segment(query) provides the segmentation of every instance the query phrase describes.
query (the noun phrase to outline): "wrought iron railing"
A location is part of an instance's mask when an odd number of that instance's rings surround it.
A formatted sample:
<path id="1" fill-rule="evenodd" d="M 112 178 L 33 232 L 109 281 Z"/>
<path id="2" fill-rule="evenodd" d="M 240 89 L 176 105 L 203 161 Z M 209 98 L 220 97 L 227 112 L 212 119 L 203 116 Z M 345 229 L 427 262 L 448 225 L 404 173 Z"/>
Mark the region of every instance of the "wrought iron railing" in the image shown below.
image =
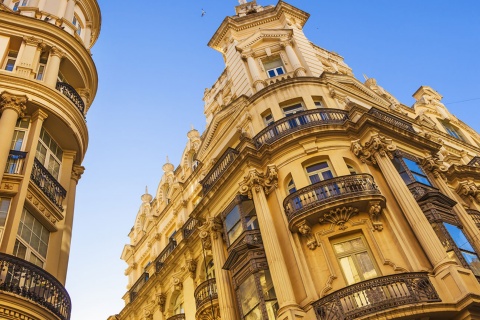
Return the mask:
<path id="1" fill-rule="evenodd" d="M 15 174 L 21 174 L 23 166 L 27 153 L 27 152 L 18 151 L 14 150 L 10 150 L 7 160 L 7 162 L 4 173 Z"/>
<path id="2" fill-rule="evenodd" d="M 212 168 L 201 182 L 204 195 L 208 192 L 215 183 L 223 174 L 233 162 L 237 157 L 239 152 L 236 149 L 228 148 L 225 152 Z"/>
<path id="3" fill-rule="evenodd" d="M 48 171 L 39 161 L 37 158 L 35 158 L 31 175 L 31 179 L 60 210 L 64 210 L 62 204 L 66 196 L 66 191 L 60 184 Z"/>
<path id="4" fill-rule="evenodd" d="M 270 144 L 288 134 L 302 129 L 308 127 L 321 125 L 342 124 L 348 120 L 348 112 L 343 110 L 322 108 L 311 110 L 303 111 L 279 120 L 270 125 L 258 133 L 253 139 L 254 142 L 257 149 L 266 144 Z"/>
<path id="5" fill-rule="evenodd" d="M 467 213 L 471 216 L 473 220 L 476 224 L 479 229 L 480 227 L 480 212 L 476 210 L 472 209 L 466 209 Z"/>
<path id="6" fill-rule="evenodd" d="M 368 280 L 351 285 L 339 290 L 316 301 L 313 305 L 318 320 L 343 320 L 354 319 L 392 308 L 396 308 L 400 306 L 424 302 L 437 302 L 441 301 L 426 273 L 419 272 L 417 273 L 409 273 L 399 274 L 381 277 Z"/>
<path id="7" fill-rule="evenodd" d="M 193 218 L 189 218 L 185 223 L 182 228 L 183 234 L 183 238 L 186 239 L 196 230 L 197 220 Z"/>
<path id="8" fill-rule="evenodd" d="M 149 274 L 146 272 L 144 272 L 131 288 L 129 291 L 130 297 L 130 302 L 134 301 L 134 300 L 137 296 L 137 295 L 141 288 L 145 285 L 149 278 Z"/>
<path id="9" fill-rule="evenodd" d="M 177 242 L 172 238 L 164 249 L 155 260 L 155 264 L 156 272 L 159 272 L 163 266 L 165 261 L 170 255 L 177 246 Z"/>
<path id="10" fill-rule="evenodd" d="M 195 290 L 194 295 L 196 304 L 196 308 L 198 309 L 206 303 L 211 301 L 214 300 L 218 299 L 217 287 L 215 278 L 213 278 L 205 281 L 200 284 Z"/>
<path id="11" fill-rule="evenodd" d="M 59 91 L 71 101 L 72 101 L 79 111 L 84 115 L 85 105 L 81 97 L 73 87 L 67 83 L 61 82 L 57 82 L 56 85 L 56 89 Z"/>
<path id="12" fill-rule="evenodd" d="M 410 123 L 397 117 L 380 110 L 373 107 L 368 111 L 368 114 L 370 114 L 379 119 L 401 129 L 415 133 L 415 131 Z"/>
<path id="13" fill-rule="evenodd" d="M 57 279 L 41 268 L 20 258 L 2 253 L 0 253 L 0 290 L 12 294 L 20 296 L 44 307 L 61 319 L 66 320 L 70 319 L 71 307 L 71 301 L 69 296 L 63 285 Z"/>
<path id="14" fill-rule="evenodd" d="M 353 175 L 343 176 L 321 181 L 319 182 L 298 190 L 286 197 L 283 203 L 284 209 L 289 221 L 304 212 L 312 208 L 339 198 L 363 195 L 380 194 L 372 176 L 368 174 L 357 174 Z"/>
<path id="15" fill-rule="evenodd" d="M 475 156 L 468 164 L 469 166 L 473 166 L 480 167 L 480 158 L 479 156 Z"/>
<path id="16" fill-rule="evenodd" d="M 185 320 L 186 318 L 185 319 L 185 314 L 183 313 L 179 313 L 181 314 L 177 314 L 172 316 L 166 319 L 169 320 Z"/>

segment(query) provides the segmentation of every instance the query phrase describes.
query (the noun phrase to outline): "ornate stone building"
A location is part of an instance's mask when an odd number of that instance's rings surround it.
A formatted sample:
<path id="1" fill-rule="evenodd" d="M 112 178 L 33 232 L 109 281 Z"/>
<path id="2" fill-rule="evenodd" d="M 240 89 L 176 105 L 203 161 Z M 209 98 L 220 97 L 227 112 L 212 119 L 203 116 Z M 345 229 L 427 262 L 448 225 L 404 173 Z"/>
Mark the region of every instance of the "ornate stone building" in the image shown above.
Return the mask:
<path id="1" fill-rule="evenodd" d="M 71 300 L 64 287 L 68 263 L 74 210 L 76 186 L 84 170 L 81 165 L 88 145 L 88 133 L 85 117 L 97 91 L 97 73 L 90 51 L 99 34 L 101 19 L 100 10 L 96 0 L 4 0 L 0 5 L 0 219 L 0 319 L 70 319 Z"/>
<path id="2" fill-rule="evenodd" d="M 207 128 L 202 134 L 193 129 L 187 133 L 188 141 L 179 166 L 167 162 L 155 195 L 145 194 L 121 257 L 127 264 L 128 290 L 124 296 L 125 308 L 109 320 L 278 319 L 480 319 L 480 190 L 480 136 L 448 111 L 441 101 L 442 96 L 430 87 L 421 86 L 413 95 L 417 102 L 411 107 L 405 106 L 372 79 L 357 80 L 343 58 L 308 41 L 302 29 L 310 15 L 282 1 L 275 6 L 261 6 L 254 2 L 240 1 L 235 15 L 225 18 L 208 45 L 223 54 L 226 69 L 204 96 Z"/>

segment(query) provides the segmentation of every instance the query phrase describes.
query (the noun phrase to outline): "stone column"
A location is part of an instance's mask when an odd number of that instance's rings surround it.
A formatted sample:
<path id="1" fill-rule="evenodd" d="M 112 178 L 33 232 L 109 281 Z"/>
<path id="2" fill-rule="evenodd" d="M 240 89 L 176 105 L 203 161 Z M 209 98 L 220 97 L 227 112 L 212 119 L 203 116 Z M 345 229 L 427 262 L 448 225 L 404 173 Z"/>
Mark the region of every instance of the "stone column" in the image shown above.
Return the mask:
<path id="1" fill-rule="evenodd" d="M 422 160 L 422 165 L 426 172 L 430 172 L 434 178 L 435 184 L 440 190 L 443 194 L 454 200 L 456 196 L 452 189 L 447 185 L 444 174 L 447 170 L 446 168 L 438 158 L 432 157 L 428 157 Z M 461 204 L 457 203 L 453 208 L 454 212 L 461 222 L 464 229 L 471 239 L 471 243 L 477 253 L 480 253 L 480 231 L 473 220 L 465 209 Z"/>
<path id="2" fill-rule="evenodd" d="M 365 143 L 364 147 L 361 146 L 358 140 L 353 142 L 351 148 L 354 154 L 363 162 L 373 165 L 378 165 L 398 203 L 427 256 L 434 267 L 437 270 L 446 264 L 455 264 L 448 256 L 444 248 L 424 214 L 418 205 L 412 194 L 392 163 L 393 156 L 392 151 L 396 150 L 396 146 L 392 144 L 392 140 L 378 134 L 371 136 L 370 141 Z"/>
<path id="3" fill-rule="evenodd" d="M 72 22 L 73 21 L 75 5 L 76 5 L 76 0 L 67 0 L 67 4 L 64 15 L 64 19 L 70 22 Z"/>
<path id="4" fill-rule="evenodd" d="M 297 55 L 292 47 L 292 42 L 293 41 L 289 40 L 287 41 L 283 41 L 281 44 L 285 50 L 288 58 L 291 64 L 294 71 L 295 75 L 300 76 L 306 76 L 306 72 L 304 68 L 301 64 L 297 56 Z"/>
<path id="5" fill-rule="evenodd" d="M 14 95 L 4 91 L 0 96 L 0 112 L 1 114 L 0 121 L 0 182 L 2 180 L 8 158 L 17 119 L 23 117 L 26 109 L 27 97 L 25 96 Z"/>
<path id="6" fill-rule="evenodd" d="M 240 185 L 240 193 L 248 196 L 254 203 L 263 243 L 278 302 L 280 308 L 277 314 L 277 319 L 297 319 L 296 315 L 303 312 L 296 302 L 292 284 L 290 278 L 280 245 L 278 236 L 268 205 L 266 196 L 277 186 L 277 168 L 273 165 L 268 165 L 266 174 L 260 173 L 255 169 L 250 169 L 244 180 Z"/>
<path id="7" fill-rule="evenodd" d="M 89 49 L 91 46 L 92 28 L 92 24 L 91 22 L 87 22 L 84 30 L 85 34 L 84 39 L 84 43 L 86 48 Z"/>
<path id="8" fill-rule="evenodd" d="M 23 37 L 23 43 L 24 47 L 23 48 L 22 53 L 17 59 L 16 67 L 16 71 L 18 75 L 29 79 L 33 79 L 35 75 L 42 49 L 44 47 L 43 40 L 33 37 Z"/>
<path id="9" fill-rule="evenodd" d="M 56 47 L 52 47 L 49 55 L 47 67 L 45 71 L 44 81 L 46 85 L 52 88 L 56 87 L 57 80 L 60 66 L 61 59 L 63 58 L 64 54 L 61 50 Z"/>
<path id="10" fill-rule="evenodd" d="M 221 234 L 223 227 L 221 222 L 214 218 L 209 218 L 203 225 L 199 227 L 200 235 L 204 248 L 211 249 L 215 266 L 215 273 L 221 319 L 224 320 L 234 320 L 238 318 L 235 301 L 233 294 L 234 292 L 230 276 L 227 270 L 221 268 L 225 264 L 226 258 L 223 241 Z"/>
<path id="11" fill-rule="evenodd" d="M 242 58 L 247 60 L 248 67 L 252 78 L 254 87 L 255 87 L 256 91 L 259 91 L 265 87 L 263 81 L 260 76 L 259 72 L 254 59 L 253 57 L 253 53 L 249 52 L 242 54 Z"/>

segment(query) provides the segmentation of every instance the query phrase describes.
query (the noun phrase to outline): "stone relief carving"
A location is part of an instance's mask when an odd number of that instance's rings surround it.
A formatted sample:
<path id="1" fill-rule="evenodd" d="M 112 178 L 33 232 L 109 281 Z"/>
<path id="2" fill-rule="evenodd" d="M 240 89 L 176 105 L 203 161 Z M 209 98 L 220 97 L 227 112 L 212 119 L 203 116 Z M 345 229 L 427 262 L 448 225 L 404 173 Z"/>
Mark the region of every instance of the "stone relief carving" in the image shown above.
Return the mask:
<path id="1" fill-rule="evenodd" d="M 259 192 L 262 188 L 266 195 L 267 195 L 274 189 L 278 186 L 277 170 L 275 165 L 268 165 L 265 173 L 260 173 L 255 169 L 250 169 L 246 176 L 244 178 L 243 182 L 239 183 L 240 187 L 240 193 L 244 195 L 248 195 L 249 199 L 252 199 L 252 190 Z"/>

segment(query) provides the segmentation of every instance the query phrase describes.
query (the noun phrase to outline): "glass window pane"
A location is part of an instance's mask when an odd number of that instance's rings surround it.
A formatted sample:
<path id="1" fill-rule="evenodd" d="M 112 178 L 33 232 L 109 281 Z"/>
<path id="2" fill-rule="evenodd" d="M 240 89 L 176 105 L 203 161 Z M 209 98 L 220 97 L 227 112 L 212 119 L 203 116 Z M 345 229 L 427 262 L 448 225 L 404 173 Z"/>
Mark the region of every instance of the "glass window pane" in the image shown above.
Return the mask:
<path id="1" fill-rule="evenodd" d="M 284 74 L 283 67 L 279 67 L 275 69 L 277 70 L 276 71 L 278 75 L 280 75 Z"/>
<path id="2" fill-rule="evenodd" d="M 258 306 L 253 309 L 247 314 L 245 315 L 244 319 L 247 320 L 258 320 L 262 319 L 262 316 L 260 308 Z"/>
<path id="3" fill-rule="evenodd" d="M 358 263 L 363 276 L 364 280 L 373 279 L 371 278 L 377 277 L 377 273 L 373 264 L 367 252 L 363 252 L 356 255 L 357 261 Z"/>
<path id="4" fill-rule="evenodd" d="M 240 302 L 242 311 L 244 315 L 248 314 L 254 307 L 258 305 L 259 301 L 258 293 L 256 287 L 254 276 L 252 275 L 245 280 L 239 287 L 237 290 L 237 294 Z M 261 315 L 259 313 L 260 317 L 257 319 L 261 319 Z"/>
<path id="5" fill-rule="evenodd" d="M 229 243 L 231 244 L 241 235 L 243 231 L 242 225 L 239 221 L 228 233 Z"/>
<path id="6" fill-rule="evenodd" d="M 307 167 L 306 168 L 307 172 L 312 172 L 327 168 L 328 168 L 328 166 L 327 162 L 323 162 Z"/>
<path id="7" fill-rule="evenodd" d="M 247 216 L 245 219 L 246 226 L 246 230 L 252 230 L 259 229 L 258 221 L 256 216 Z"/>
<path id="8" fill-rule="evenodd" d="M 460 228 L 457 227 L 448 223 L 444 222 L 444 224 L 448 232 L 457 246 L 458 248 L 469 251 L 474 252 L 475 252 L 473 248 Z"/>
<path id="9" fill-rule="evenodd" d="M 462 251 L 462 254 L 466 261 L 470 267 L 472 271 L 475 275 L 480 276 L 480 262 L 479 257 L 475 254 L 470 253 Z"/>
<path id="10" fill-rule="evenodd" d="M 270 273 L 267 269 L 263 271 L 259 272 L 260 277 L 259 278 L 262 289 L 263 294 L 265 300 L 269 300 L 276 299 L 276 296 L 273 284 Z"/>
<path id="11" fill-rule="evenodd" d="M 16 240 L 14 247 L 14 251 L 13 254 L 17 257 L 24 259 L 26 258 L 26 246 L 22 244 L 19 240 Z"/>
<path id="12" fill-rule="evenodd" d="M 269 77 L 275 77 L 276 75 L 274 71 L 275 70 L 269 70 L 268 73 Z"/>
<path id="13" fill-rule="evenodd" d="M 333 175 L 331 171 L 329 169 L 328 171 L 322 172 L 323 181 L 324 180 L 325 180 L 333 178 Z"/>
<path id="14" fill-rule="evenodd" d="M 225 224 L 227 231 L 231 229 L 240 219 L 240 214 L 238 206 L 235 206 L 230 213 L 226 216 L 225 220 Z"/>
<path id="15" fill-rule="evenodd" d="M 340 264 L 344 273 L 348 285 L 354 284 L 355 283 L 361 281 L 360 277 L 357 270 L 356 269 L 355 265 L 351 256 L 350 256 L 339 259 L 340 263 Z"/>
<path id="16" fill-rule="evenodd" d="M 0 198 L 0 226 L 4 227 L 3 226 L 5 225 L 6 219 L 8 212 L 10 203 L 10 199 L 6 198 Z"/>

